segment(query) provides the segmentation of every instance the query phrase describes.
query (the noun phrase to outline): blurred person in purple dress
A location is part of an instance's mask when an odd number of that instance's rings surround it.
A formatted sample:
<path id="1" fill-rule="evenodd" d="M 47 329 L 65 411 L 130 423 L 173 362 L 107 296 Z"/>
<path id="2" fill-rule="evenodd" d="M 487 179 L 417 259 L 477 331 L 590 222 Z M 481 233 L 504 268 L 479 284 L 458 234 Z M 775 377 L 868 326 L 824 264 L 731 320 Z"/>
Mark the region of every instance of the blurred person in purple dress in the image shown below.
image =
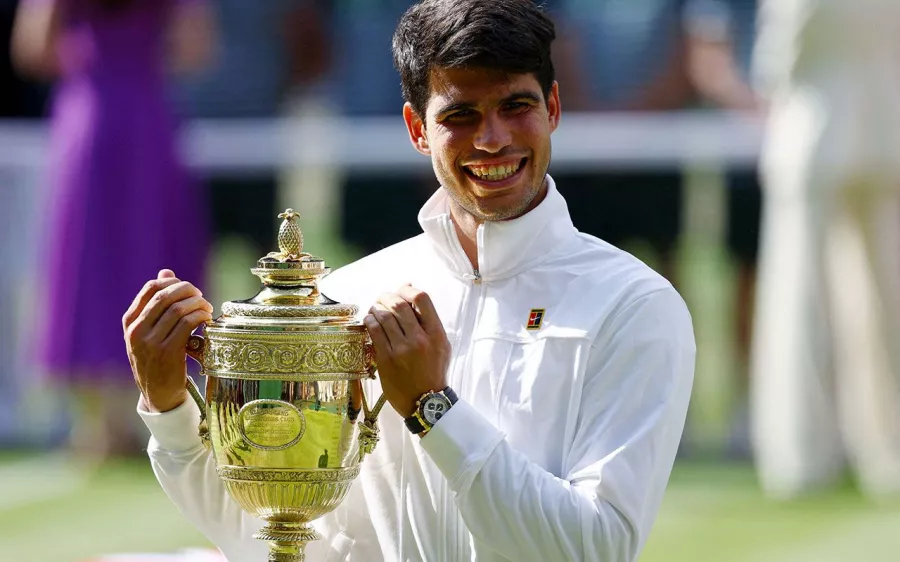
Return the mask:
<path id="1" fill-rule="evenodd" d="M 200 1 L 160 0 L 24 0 L 18 11 L 12 41 L 12 58 L 23 73 L 55 81 L 52 100 L 48 170 L 50 186 L 46 214 L 46 239 L 39 266 L 44 275 L 35 348 L 37 363 L 58 389 L 69 391 L 74 399 L 70 446 L 83 453 L 101 455 L 130 449 L 138 436 L 130 432 L 131 407 L 127 357 L 121 352 L 121 317 L 135 291 L 165 264 L 196 283 L 203 280 L 207 244 L 202 193 L 191 182 L 177 152 L 177 121 L 166 96 L 169 71 L 187 71 L 201 66 L 212 51 L 213 21 L 209 7 Z"/>

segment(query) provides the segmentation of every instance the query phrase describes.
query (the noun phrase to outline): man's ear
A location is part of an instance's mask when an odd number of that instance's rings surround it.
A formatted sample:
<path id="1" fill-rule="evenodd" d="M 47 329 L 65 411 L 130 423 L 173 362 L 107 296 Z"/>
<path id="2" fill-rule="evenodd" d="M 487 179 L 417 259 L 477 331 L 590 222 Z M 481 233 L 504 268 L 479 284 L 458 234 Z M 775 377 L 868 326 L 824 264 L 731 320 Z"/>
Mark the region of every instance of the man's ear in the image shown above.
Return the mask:
<path id="1" fill-rule="evenodd" d="M 551 133 L 555 131 L 559 125 L 561 117 L 561 106 L 559 96 L 559 87 L 558 82 L 554 81 L 548 96 L 548 112 L 550 123 L 550 127 Z"/>
<path id="2" fill-rule="evenodd" d="M 415 149 L 422 154 L 427 156 L 431 156 L 431 152 L 427 137 L 427 133 L 424 121 L 413 109 L 410 103 L 406 102 L 403 108 L 403 115 L 411 142 Z"/>

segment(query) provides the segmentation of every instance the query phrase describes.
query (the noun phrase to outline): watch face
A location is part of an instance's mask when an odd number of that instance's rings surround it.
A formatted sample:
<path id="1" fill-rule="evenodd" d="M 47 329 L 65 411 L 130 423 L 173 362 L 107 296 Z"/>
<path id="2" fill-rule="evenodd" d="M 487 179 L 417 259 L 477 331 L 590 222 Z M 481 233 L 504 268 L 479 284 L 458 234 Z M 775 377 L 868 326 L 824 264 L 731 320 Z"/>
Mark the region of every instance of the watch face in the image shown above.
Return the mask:
<path id="1" fill-rule="evenodd" d="M 421 415 L 429 425 L 433 425 L 447 412 L 451 405 L 450 400 L 440 394 L 432 394 L 422 403 L 421 410 Z"/>

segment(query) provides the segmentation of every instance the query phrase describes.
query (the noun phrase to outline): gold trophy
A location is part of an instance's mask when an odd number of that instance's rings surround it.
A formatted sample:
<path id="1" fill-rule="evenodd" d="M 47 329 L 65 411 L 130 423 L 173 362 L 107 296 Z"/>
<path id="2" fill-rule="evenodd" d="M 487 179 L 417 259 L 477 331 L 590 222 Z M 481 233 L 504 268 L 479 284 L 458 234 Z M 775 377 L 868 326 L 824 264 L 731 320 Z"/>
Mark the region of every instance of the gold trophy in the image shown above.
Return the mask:
<path id="1" fill-rule="evenodd" d="M 336 303 L 318 292 L 317 281 L 329 271 L 322 259 L 303 252 L 303 237 L 292 208 L 279 215 L 283 219 L 278 236 L 280 251 L 261 258 L 251 272 L 262 280 L 263 288 L 252 299 L 225 302 L 221 316 L 204 326 L 205 336 L 191 335 L 186 352 L 200 363 L 207 378 L 205 401 L 190 379 L 187 387 L 202 412 L 200 436 L 214 456 L 217 472 L 229 494 L 246 511 L 268 523 L 253 537 L 270 543 L 269 562 L 302 562 L 306 543 L 322 538 L 309 523 L 338 507 L 359 472 L 363 457 L 374 449 L 378 436 L 376 419 L 385 402 L 383 395 L 370 411 L 360 381 L 374 376 L 374 352 L 364 326 L 356 320 L 357 306 Z"/>

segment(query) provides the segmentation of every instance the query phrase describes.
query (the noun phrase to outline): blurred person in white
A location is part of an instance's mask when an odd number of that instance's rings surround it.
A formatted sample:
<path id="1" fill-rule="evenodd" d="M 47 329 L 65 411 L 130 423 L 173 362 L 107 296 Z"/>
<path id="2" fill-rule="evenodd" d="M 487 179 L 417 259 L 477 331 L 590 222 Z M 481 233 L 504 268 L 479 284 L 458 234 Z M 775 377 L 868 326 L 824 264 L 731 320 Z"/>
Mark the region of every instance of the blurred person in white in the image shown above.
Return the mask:
<path id="1" fill-rule="evenodd" d="M 424 233 L 355 262 L 323 279 L 322 293 L 369 311 L 362 319 L 375 345 L 379 380 L 366 382 L 366 394 L 385 394 L 392 407 L 380 414 L 381 442 L 365 462 L 344 503 L 316 524 L 325 538 L 310 545 L 307 559 L 338 561 L 636 561 L 656 517 L 680 441 L 692 386 L 695 350 L 690 314 L 672 285 L 634 257 L 574 228 L 564 199 L 548 174 L 552 136 L 562 115 L 551 56 L 554 25 L 532 0 L 424 0 L 407 11 L 394 34 L 393 49 L 406 101 L 402 114 L 413 148 L 430 159 L 440 186 L 417 215 Z M 185 395 L 185 344 L 192 328 L 210 319 L 211 306 L 190 283 L 165 270 L 146 284 L 122 319 L 127 347 L 142 394 L 139 411 L 153 434 L 148 451 L 157 476 L 170 498 L 233 562 L 265 559 L 266 544 L 250 537 L 262 523 L 243 513 L 217 478 L 214 461 L 197 437 L 198 406 Z M 441 388 L 450 406 L 443 417 L 426 427 L 412 417 L 418 401 L 432 400 Z"/>
<path id="2" fill-rule="evenodd" d="M 763 488 L 775 497 L 790 497 L 834 483 L 848 461 L 855 470 L 861 489 L 874 497 L 898 494 L 900 487 L 900 350 L 897 340 L 900 305 L 900 83 L 900 3 L 895 0 L 767 0 L 761 7 L 757 64 L 762 86 L 770 95 L 770 119 L 761 163 L 766 193 L 757 313 L 752 354 L 752 412 L 757 466 Z"/>
<path id="3" fill-rule="evenodd" d="M 752 87 L 751 64 L 756 32 L 757 0 L 689 0 L 685 12 L 688 43 L 688 66 L 692 84 L 703 101 L 719 109 L 744 115 L 749 119 L 763 119 L 764 103 Z M 749 410 L 749 360 L 756 287 L 756 272 L 759 248 L 762 196 L 756 163 L 730 166 L 726 171 L 725 182 L 727 204 L 726 237 L 727 248 L 736 268 L 736 285 L 734 291 L 734 325 L 739 363 L 732 408 L 731 425 L 726 450 L 730 457 L 747 457 L 751 454 Z"/>

